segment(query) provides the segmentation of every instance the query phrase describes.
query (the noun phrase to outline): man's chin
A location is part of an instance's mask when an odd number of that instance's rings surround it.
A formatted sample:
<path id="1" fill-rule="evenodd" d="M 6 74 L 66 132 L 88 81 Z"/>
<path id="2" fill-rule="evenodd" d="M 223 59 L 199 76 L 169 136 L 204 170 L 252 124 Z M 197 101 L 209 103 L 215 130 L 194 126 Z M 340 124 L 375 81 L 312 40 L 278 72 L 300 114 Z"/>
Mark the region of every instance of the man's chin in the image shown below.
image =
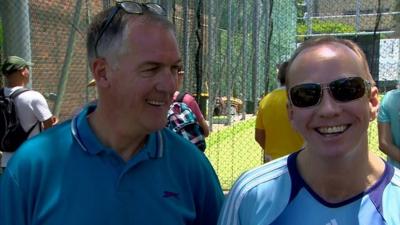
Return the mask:
<path id="1" fill-rule="evenodd" d="M 164 121 L 153 121 L 153 123 L 149 126 L 147 127 L 149 132 L 150 133 L 155 132 L 161 130 L 166 127 L 167 122 L 166 120 Z"/>

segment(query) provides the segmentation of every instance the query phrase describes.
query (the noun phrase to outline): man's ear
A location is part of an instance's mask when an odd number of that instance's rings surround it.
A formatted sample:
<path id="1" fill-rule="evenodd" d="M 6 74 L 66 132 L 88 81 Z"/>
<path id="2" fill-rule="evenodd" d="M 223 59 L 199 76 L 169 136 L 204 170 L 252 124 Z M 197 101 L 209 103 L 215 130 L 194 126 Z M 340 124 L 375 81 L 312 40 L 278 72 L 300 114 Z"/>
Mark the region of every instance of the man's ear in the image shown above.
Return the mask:
<path id="1" fill-rule="evenodd" d="M 291 103 L 288 101 L 286 105 L 288 116 L 289 120 L 291 121 L 293 117 L 293 111 Z"/>
<path id="2" fill-rule="evenodd" d="M 20 70 L 21 71 L 21 75 L 26 78 L 29 79 L 29 68 L 25 68 Z"/>
<path id="3" fill-rule="evenodd" d="M 107 61 L 103 58 L 95 58 L 92 64 L 92 68 L 93 76 L 96 81 L 96 85 L 99 87 L 108 87 L 109 85 L 109 81 L 107 75 L 108 77 L 107 70 Z"/>
<path id="4" fill-rule="evenodd" d="M 379 91 L 377 87 L 376 86 L 372 86 L 371 89 L 369 100 L 370 114 L 370 121 L 373 121 L 377 116 L 377 114 L 379 106 Z"/>
<path id="5" fill-rule="evenodd" d="M 290 102 L 289 100 L 286 105 L 287 109 L 287 110 L 289 121 L 292 127 L 297 131 L 298 131 L 298 130 L 295 125 L 293 121 L 293 116 L 294 112 L 293 111 L 293 107 L 291 103 Z"/>

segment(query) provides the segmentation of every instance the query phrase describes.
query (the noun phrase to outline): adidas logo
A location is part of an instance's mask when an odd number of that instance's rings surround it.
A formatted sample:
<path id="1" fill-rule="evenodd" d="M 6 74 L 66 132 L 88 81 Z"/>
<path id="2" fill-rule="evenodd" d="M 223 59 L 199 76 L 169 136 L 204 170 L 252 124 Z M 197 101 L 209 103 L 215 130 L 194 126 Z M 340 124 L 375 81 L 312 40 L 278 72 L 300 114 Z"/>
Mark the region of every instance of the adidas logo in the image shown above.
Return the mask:
<path id="1" fill-rule="evenodd" d="M 330 222 L 326 223 L 326 225 L 339 225 L 336 220 L 337 219 L 331 219 Z"/>

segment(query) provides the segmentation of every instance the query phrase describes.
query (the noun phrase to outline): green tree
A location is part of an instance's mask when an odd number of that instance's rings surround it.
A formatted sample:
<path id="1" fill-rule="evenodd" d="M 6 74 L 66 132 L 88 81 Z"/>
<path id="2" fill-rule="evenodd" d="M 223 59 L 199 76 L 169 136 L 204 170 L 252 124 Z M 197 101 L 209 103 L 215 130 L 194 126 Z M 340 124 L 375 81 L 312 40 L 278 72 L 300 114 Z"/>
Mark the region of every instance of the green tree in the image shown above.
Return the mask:
<path id="1" fill-rule="evenodd" d="M 395 20 L 395 32 L 398 34 L 396 35 L 400 37 L 400 15 L 398 14 L 394 16 Z M 396 6 L 395 7 L 395 11 L 399 12 L 400 10 L 400 1 L 398 1 Z"/>
<path id="2" fill-rule="evenodd" d="M 348 33 L 352 33 L 356 32 L 356 30 L 354 26 L 345 23 L 329 21 L 325 21 L 318 19 L 313 19 L 312 22 L 312 33 L 315 34 L 333 34 Z M 308 28 L 304 21 L 300 21 L 298 24 L 297 29 L 297 35 L 306 35 L 308 30 Z M 300 36 L 297 41 L 303 41 L 304 37 L 305 36 Z"/>
<path id="3" fill-rule="evenodd" d="M 1 26 L 1 22 L 0 25 L 0 51 L 2 49 L 3 43 L 3 27 Z"/>

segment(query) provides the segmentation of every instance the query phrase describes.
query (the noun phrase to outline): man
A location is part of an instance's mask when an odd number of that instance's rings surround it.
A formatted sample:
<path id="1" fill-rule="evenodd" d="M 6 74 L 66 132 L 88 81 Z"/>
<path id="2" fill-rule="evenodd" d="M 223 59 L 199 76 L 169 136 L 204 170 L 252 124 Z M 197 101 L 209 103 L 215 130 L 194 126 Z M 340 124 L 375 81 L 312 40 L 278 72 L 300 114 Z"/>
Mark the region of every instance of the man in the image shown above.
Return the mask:
<path id="1" fill-rule="evenodd" d="M 387 92 L 385 96 L 384 96 L 380 105 L 378 116 L 378 126 L 379 146 L 380 150 L 387 155 L 387 161 L 397 168 L 400 168 L 400 103 L 400 90 L 398 89 Z"/>
<path id="2" fill-rule="evenodd" d="M 287 87 L 289 98 L 289 119 L 305 140 L 305 148 L 300 151 L 266 164 L 242 175 L 231 190 L 221 213 L 219 224 L 239 225 L 271 224 L 287 225 L 291 224 L 302 225 L 316 224 L 331 225 L 356 224 L 365 225 L 400 225 L 400 171 L 372 153 L 368 147 L 368 127 L 370 122 L 376 118 L 379 101 L 378 90 L 370 73 L 364 52 L 353 42 L 348 40 L 341 40 L 331 37 L 322 37 L 315 39 L 309 39 L 299 47 L 289 61 L 287 79 Z"/>
<path id="3" fill-rule="evenodd" d="M 167 112 L 177 85 L 177 74 L 182 65 L 173 26 L 167 19 L 161 6 L 151 3 L 117 2 L 115 6 L 97 15 L 89 27 L 87 45 L 89 64 L 95 80 L 98 92 L 98 106 L 89 106 L 72 119 L 41 135 L 26 144 L 17 153 L 3 175 L 0 198 L 0 225 L 19 224 L 94 224 L 98 225 L 115 224 L 215 224 L 222 204 L 223 196 L 218 179 L 206 157 L 191 144 L 183 140 L 173 132 L 165 128 Z"/>
<path id="4" fill-rule="evenodd" d="M 266 162 L 287 155 L 296 151 L 300 150 L 304 143 L 303 139 L 299 133 L 293 129 L 288 117 L 287 106 L 288 101 L 285 87 L 286 81 L 286 76 L 287 62 L 283 62 L 278 71 L 278 77 L 281 87 L 274 90 L 268 94 L 261 100 L 256 118 L 255 139 L 257 141 L 264 151 L 264 162 Z"/>
<path id="5" fill-rule="evenodd" d="M 33 90 L 29 90 L 18 95 L 14 98 L 17 116 L 19 119 L 22 127 L 25 132 L 29 132 L 28 139 L 38 134 L 41 130 L 46 129 L 54 125 L 58 121 L 52 114 L 44 97 L 38 92 Z M 1 67 L 2 73 L 5 77 L 6 85 L 4 88 L 4 95 L 9 96 L 18 90 L 25 87 L 29 81 L 30 75 L 29 67 L 33 65 L 31 62 L 27 62 L 23 58 L 16 56 L 8 56 Z M 6 167 L 9 160 L 15 152 L 2 152 L 1 166 L 2 168 Z"/>
<path id="6" fill-rule="evenodd" d="M 194 97 L 189 94 L 185 94 L 183 99 L 182 102 L 186 104 L 192 111 L 195 115 L 201 128 L 203 129 L 205 138 L 206 137 L 208 137 L 209 133 L 209 128 L 207 123 L 199 107 L 199 106 Z M 184 71 L 179 71 L 178 74 L 178 90 L 182 88 L 184 76 Z M 180 93 L 179 91 L 176 91 L 174 95 L 174 101 Z"/>

